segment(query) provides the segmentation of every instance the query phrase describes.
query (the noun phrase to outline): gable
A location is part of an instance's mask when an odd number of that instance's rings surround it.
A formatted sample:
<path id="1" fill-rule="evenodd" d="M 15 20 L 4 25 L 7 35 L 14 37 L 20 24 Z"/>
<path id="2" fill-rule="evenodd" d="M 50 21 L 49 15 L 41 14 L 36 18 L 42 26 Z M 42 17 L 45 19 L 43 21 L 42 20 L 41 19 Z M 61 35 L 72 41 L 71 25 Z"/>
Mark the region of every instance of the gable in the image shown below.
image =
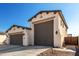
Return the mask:
<path id="1" fill-rule="evenodd" d="M 44 19 L 48 18 L 53 17 L 55 16 L 55 12 L 57 11 L 51 12 L 53 11 L 41 11 L 39 12 L 27 21 L 33 21 L 34 19 L 34 21 L 38 19 L 39 20 L 40 19 Z"/>
<path id="2" fill-rule="evenodd" d="M 31 30 L 31 28 L 24 27 L 22 26 L 14 25 L 10 27 L 6 32 L 17 32 L 27 30 Z"/>
<path id="3" fill-rule="evenodd" d="M 67 24 L 63 15 L 61 10 L 54 10 L 50 11 L 42 11 L 38 12 L 38 13 L 28 20 L 29 21 L 37 21 L 42 19 L 46 19 L 51 17 L 55 17 L 55 14 L 58 13 L 64 23 L 66 27 L 67 28 L 68 28 Z"/>

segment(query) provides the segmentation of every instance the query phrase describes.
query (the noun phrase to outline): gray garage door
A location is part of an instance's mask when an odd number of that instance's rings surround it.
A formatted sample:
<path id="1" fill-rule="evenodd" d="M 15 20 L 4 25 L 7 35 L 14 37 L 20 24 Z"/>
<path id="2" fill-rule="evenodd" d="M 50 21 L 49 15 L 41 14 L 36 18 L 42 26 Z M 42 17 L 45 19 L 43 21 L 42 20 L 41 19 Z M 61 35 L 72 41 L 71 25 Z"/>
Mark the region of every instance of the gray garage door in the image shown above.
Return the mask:
<path id="1" fill-rule="evenodd" d="M 48 46 L 53 46 L 53 21 L 47 21 L 49 22 L 45 22 L 37 24 L 34 25 L 34 43 L 35 45 Z"/>
<path id="2" fill-rule="evenodd" d="M 23 45 L 23 35 L 21 34 L 16 34 L 14 35 L 10 35 L 10 44 L 13 45 Z"/>

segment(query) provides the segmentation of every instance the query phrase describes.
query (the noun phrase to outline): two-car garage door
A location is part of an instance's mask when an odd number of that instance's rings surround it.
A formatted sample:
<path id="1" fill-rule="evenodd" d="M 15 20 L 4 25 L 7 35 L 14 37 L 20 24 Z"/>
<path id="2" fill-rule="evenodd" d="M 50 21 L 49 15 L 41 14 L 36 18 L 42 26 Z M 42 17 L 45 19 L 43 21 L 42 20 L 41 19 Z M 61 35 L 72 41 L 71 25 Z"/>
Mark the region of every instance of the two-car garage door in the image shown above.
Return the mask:
<path id="1" fill-rule="evenodd" d="M 39 23 L 34 25 L 34 43 L 35 45 L 48 46 L 53 46 L 53 21 L 46 21 L 48 22 Z"/>

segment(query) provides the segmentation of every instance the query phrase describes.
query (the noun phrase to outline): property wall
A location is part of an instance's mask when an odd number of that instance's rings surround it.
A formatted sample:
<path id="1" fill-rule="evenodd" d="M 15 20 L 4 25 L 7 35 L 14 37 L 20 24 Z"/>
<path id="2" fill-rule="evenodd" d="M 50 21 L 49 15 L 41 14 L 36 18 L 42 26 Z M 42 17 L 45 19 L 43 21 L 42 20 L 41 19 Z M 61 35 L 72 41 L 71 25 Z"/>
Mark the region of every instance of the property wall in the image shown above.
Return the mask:
<path id="1" fill-rule="evenodd" d="M 25 36 L 23 37 L 26 37 L 22 40 L 24 41 L 23 44 L 24 46 L 33 45 L 32 41 L 33 43 L 32 38 L 31 34 L 32 34 L 31 30 L 25 30 L 24 33 L 25 31 Z"/>
<path id="2" fill-rule="evenodd" d="M 6 39 L 6 35 L 2 35 L 1 33 L 0 38 L 0 44 L 4 44 L 4 43 Z"/>
<path id="3" fill-rule="evenodd" d="M 23 46 L 28 46 L 29 44 L 29 40 L 28 42 L 29 39 L 27 30 L 23 30 L 25 31 L 22 33 L 24 33 L 23 38 Z"/>
<path id="4" fill-rule="evenodd" d="M 29 38 L 30 33 L 29 35 L 30 31 L 30 30 L 23 29 L 21 28 L 14 27 L 6 33 L 7 35 L 7 39 L 6 43 L 9 44 L 10 44 L 10 38 L 9 34 L 13 34 L 20 33 L 24 33 L 23 40 L 23 44 L 24 46 L 28 46 L 29 44 L 30 39 L 29 41 L 30 37 Z"/>

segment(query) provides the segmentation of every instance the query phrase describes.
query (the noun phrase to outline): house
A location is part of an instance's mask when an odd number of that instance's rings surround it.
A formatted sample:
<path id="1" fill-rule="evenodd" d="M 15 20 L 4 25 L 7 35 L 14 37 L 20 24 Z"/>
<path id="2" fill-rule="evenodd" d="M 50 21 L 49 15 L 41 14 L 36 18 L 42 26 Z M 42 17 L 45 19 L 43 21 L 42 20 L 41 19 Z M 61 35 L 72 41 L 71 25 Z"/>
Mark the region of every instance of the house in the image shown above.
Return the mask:
<path id="1" fill-rule="evenodd" d="M 21 26 L 15 25 L 14 25 L 9 29 L 6 31 L 7 35 L 7 42 L 6 40 L 7 44 L 20 45 L 28 46 L 29 45 L 34 45 L 47 46 L 58 47 L 62 47 L 64 42 L 64 37 L 68 36 L 67 35 L 67 31 L 68 27 L 63 15 L 61 10 L 56 10 L 50 11 L 51 10 L 47 11 L 42 11 L 38 12 L 38 13 L 28 20 L 31 24 L 31 27 L 29 28 Z"/>
<path id="2" fill-rule="evenodd" d="M 2 32 L 0 32 L 0 45 L 4 44 L 6 39 L 6 34 Z"/>
<path id="3" fill-rule="evenodd" d="M 40 45 L 49 46 L 58 47 L 62 47 L 64 42 L 64 37 L 68 36 L 67 35 L 67 31 L 68 27 L 63 15 L 61 10 L 57 10 L 49 11 L 51 10 L 47 11 L 41 11 L 39 12 L 30 19 L 28 20 L 31 24 L 32 32 L 32 38 L 34 45 Z"/>
<path id="4" fill-rule="evenodd" d="M 31 34 L 30 35 L 31 29 L 31 28 L 21 26 L 15 25 L 12 26 L 6 31 L 7 39 L 6 43 L 9 44 L 13 45 L 17 45 L 26 46 L 31 45 L 31 41 L 32 41 L 30 36 Z"/>

